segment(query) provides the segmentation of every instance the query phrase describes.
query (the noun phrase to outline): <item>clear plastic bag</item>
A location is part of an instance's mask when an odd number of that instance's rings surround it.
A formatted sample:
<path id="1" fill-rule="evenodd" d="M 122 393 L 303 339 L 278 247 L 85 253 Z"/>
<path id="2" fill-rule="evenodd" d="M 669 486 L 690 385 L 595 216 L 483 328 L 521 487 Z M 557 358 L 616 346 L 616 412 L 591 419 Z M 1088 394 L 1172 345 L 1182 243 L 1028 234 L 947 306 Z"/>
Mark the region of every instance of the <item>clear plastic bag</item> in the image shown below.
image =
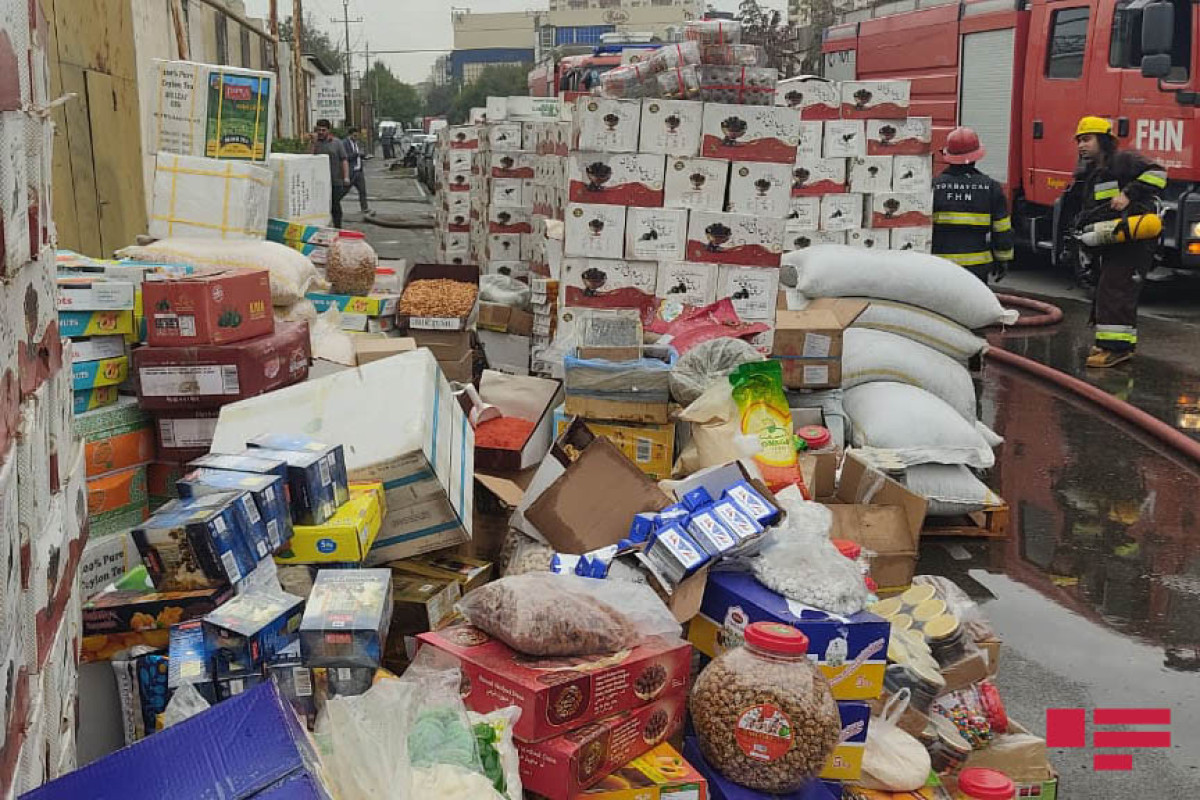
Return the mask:
<path id="1" fill-rule="evenodd" d="M 200 694 L 193 684 L 184 684 L 175 690 L 162 716 L 162 725 L 164 729 L 168 728 L 208 709 L 210 705 Z"/>
<path id="2" fill-rule="evenodd" d="M 868 727 L 863 757 L 862 774 L 858 782 L 864 787 L 892 792 L 914 792 L 924 786 L 928 778 L 931 767 L 930 755 L 921 742 L 903 730 L 896 724 L 908 706 L 908 689 L 903 689 L 889 700 L 881 715 L 872 718 Z"/>
<path id="3" fill-rule="evenodd" d="M 682 405 L 688 406 L 703 394 L 710 386 L 719 381 L 727 382 L 729 374 L 741 364 L 763 360 L 762 355 L 749 343 L 741 339 L 719 338 L 701 343 L 680 357 L 671 371 L 670 378 L 671 396 Z"/>
<path id="4" fill-rule="evenodd" d="M 326 774 L 341 797 L 370 797 L 382 800 L 407 800 L 412 777 L 407 746 L 407 735 L 414 699 L 415 685 L 395 679 L 385 679 L 378 682 L 362 695 L 329 698 L 318 719 L 315 732 L 322 751 L 322 761 Z"/>
<path id="5" fill-rule="evenodd" d="M 686 40 L 699 42 L 703 44 L 737 44 L 741 42 L 742 34 L 742 26 L 739 21 L 726 19 L 696 20 L 686 24 L 684 34 Z"/>
<path id="6" fill-rule="evenodd" d="M 538 656 L 580 656 L 613 652 L 636 645 L 642 639 L 655 636 L 679 636 L 679 624 L 658 596 L 647 586 L 548 573 L 530 573 L 503 578 L 472 591 L 458 605 L 458 609 L 470 623 L 522 653 Z"/>
<path id="7" fill-rule="evenodd" d="M 658 96 L 668 99 L 685 100 L 695 100 L 699 98 L 700 92 L 700 79 L 697 65 L 690 65 L 675 66 L 655 75 L 655 88 Z"/>
<path id="8" fill-rule="evenodd" d="M 519 772 L 520 760 L 513 738 L 513 729 L 521 714 L 521 709 L 514 705 L 484 714 L 468 713 L 474 732 L 481 762 L 485 772 L 492 781 L 493 787 L 511 800 L 522 800 L 522 786 Z"/>
<path id="9" fill-rule="evenodd" d="M 528 284 L 509 276 L 501 274 L 492 274 L 480 276 L 480 292 L 479 297 L 482 302 L 494 303 L 526 310 L 530 308 L 531 289 Z"/>
<path id="10" fill-rule="evenodd" d="M 515 530 L 510 531 L 501 552 L 501 574 L 505 577 L 521 575 L 528 573 L 549 573 L 555 552 L 552 547 Z"/>
<path id="11" fill-rule="evenodd" d="M 698 43 L 694 41 L 685 41 L 680 43 L 664 45 L 653 52 L 646 61 L 653 72 L 664 72 L 679 67 L 701 63 L 701 49 Z"/>

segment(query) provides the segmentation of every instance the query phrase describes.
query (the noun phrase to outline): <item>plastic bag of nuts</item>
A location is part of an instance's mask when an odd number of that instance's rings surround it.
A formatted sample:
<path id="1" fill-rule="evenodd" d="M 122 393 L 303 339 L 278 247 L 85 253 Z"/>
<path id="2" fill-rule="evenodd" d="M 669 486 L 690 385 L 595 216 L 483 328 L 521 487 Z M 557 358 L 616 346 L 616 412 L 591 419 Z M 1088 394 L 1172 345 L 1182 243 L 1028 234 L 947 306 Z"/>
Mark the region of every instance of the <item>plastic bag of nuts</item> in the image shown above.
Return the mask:
<path id="1" fill-rule="evenodd" d="M 399 314 L 415 317 L 431 317 L 454 318 L 468 316 L 474 306 L 479 289 L 475 284 L 448 279 L 418 279 L 411 282 L 405 289 L 401 297 Z"/>
<path id="2" fill-rule="evenodd" d="M 758 791 L 783 794 L 797 790 L 821 771 L 840 738 L 841 726 L 838 709 L 825 678 L 807 659 L 808 638 L 801 632 L 784 624 L 759 622 L 745 628 L 745 644 L 721 654 L 701 672 L 691 693 L 690 709 L 704 758 L 731 781 Z"/>

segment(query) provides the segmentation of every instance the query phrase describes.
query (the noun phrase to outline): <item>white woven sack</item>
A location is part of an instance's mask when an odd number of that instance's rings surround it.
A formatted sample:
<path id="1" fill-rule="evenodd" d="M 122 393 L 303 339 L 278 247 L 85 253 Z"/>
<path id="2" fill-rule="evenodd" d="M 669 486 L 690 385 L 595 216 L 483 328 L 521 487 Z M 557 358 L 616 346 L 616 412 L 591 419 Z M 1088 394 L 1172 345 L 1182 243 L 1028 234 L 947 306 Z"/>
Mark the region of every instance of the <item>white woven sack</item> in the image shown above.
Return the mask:
<path id="1" fill-rule="evenodd" d="M 974 424 L 976 400 L 974 385 L 967 369 L 955 360 L 933 349 L 901 336 L 876 330 L 851 328 L 844 332 L 842 366 L 842 388 L 849 389 L 866 383 L 891 381 L 904 383 L 924 389 L 945 401 L 967 420 Z"/>
<path id="2" fill-rule="evenodd" d="M 988 287 L 963 268 L 945 259 L 928 254 L 911 251 L 867 250 L 831 244 L 817 246 L 785 254 L 782 260 L 783 266 L 794 271 L 794 287 L 807 297 L 840 297 L 857 296 L 886 299 L 918 306 L 943 315 L 972 329 L 1014 322 L 1019 314 L 1014 310 L 1005 310 Z M 789 277 L 783 275 L 785 285 L 793 285 Z"/>
<path id="3" fill-rule="evenodd" d="M 853 322 L 851 327 L 879 330 L 902 336 L 929 347 L 960 361 L 966 361 L 987 348 L 987 342 L 959 324 L 939 314 L 907 304 L 877 299 L 863 298 L 869 300 L 870 306 Z"/>
<path id="4" fill-rule="evenodd" d="M 960 464 L 982 469 L 991 467 L 996 459 L 991 447 L 1001 440 L 981 424 L 967 421 L 945 402 L 927 391 L 904 383 L 880 382 L 864 384 L 844 391 L 844 407 L 853 429 L 853 446 L 893 450 L 907 466 L 929 463 Z"/>
<path id="5" fill-rule="evenodd" d="M 936 517 L 957 516 L 981 510 L 987 506 L 999 504 L 1002 500 L 964 465 L 924 464 L 907 468 L 904 480 L 908 489 L 928 500 L 927 515 Z"/>

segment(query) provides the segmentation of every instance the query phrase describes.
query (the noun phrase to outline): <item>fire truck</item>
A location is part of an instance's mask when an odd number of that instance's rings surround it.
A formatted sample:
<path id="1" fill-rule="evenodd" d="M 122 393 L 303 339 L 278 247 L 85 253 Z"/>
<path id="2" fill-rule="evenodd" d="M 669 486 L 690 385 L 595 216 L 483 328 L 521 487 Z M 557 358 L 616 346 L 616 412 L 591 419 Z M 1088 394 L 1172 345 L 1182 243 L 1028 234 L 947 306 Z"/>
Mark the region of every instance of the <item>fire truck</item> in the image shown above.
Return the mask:
<path id="1" fill-rule="evenodd" d="M 1095 115 L 1110 118 L 1122 147 L 1137 149 L 1167 167 L 1169 184 L 1163 196 L 1163 229 L 1157 265 L 1166 270 L 1200 270 L 1200 47 L 1200 5 L 1194 0 L 970 0 L 944 4 L 944 0 L 918 0 L 916 10 L 830 27 L 823 33 L 824 77 L 839 80 L 909 79 L 912 83 L 912 114 L 933 117 L 937 153 L 954 125 L 969 125 L 979 133 L 988 153 L 978 167 L 1007 186 L 1013 206 L 1013 221 L 1019 243 L 1047 253 L 1056 264 L 1070 265 L 1072 248 L 1066 247 L 1072 220 L 1059 218 L 1060 197 L 1071 181 L 1077 158 L 1073 132 L 1080 116 Z M 1152 277 L 1167 275 L 1158 268 Z"/>
<path id="2" fill-rule="evenodd" d="M 652 50 L 660 47 L 662 43 L 636 42 L 604 43 L 595 47 L 563 46 L 555 49 L 528 74 L 529 95 L 540 97 L 559 97 L 566 102 L 572 102 L 581 95 L 591 94 L 593 89 L 598 89 L 600 75 L 619 65 L 636 59 L 636 55 L 623 55 L 626 50 Z"/>

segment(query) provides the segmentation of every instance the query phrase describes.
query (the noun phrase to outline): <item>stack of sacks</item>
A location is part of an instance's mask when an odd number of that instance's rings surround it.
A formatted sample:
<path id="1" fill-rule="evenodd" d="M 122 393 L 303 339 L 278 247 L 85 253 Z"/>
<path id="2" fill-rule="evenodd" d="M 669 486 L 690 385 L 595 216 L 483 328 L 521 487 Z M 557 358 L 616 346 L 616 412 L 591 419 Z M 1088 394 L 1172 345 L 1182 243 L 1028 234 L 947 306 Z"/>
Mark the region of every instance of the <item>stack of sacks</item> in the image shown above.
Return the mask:
<path id="1" fill-rule="evenodd" d="M 990 468 L 994 463 L 993 449 L 1001 440 L 976 419 L 976 400 L 973 382 L 964 362 L 982 349 L 984 343 L 969 331 L 1015 320 L 1015 312 L 1004 310 L 989 289 L 953 263 L 927 254 L 884 252 L 866 254 L 843 246 L 824 245 L 784 256 L 784 281 L 805 297 L 863 297 L 873 304 L 845 334 L 843 348 L 844 411 L 853 431 L 853 446 L 893 450 L 906 467 L 907 487 L 930 500 L 929 515 L 948 516 L 980 509 L 998 500 L 970 470 Z"/>

